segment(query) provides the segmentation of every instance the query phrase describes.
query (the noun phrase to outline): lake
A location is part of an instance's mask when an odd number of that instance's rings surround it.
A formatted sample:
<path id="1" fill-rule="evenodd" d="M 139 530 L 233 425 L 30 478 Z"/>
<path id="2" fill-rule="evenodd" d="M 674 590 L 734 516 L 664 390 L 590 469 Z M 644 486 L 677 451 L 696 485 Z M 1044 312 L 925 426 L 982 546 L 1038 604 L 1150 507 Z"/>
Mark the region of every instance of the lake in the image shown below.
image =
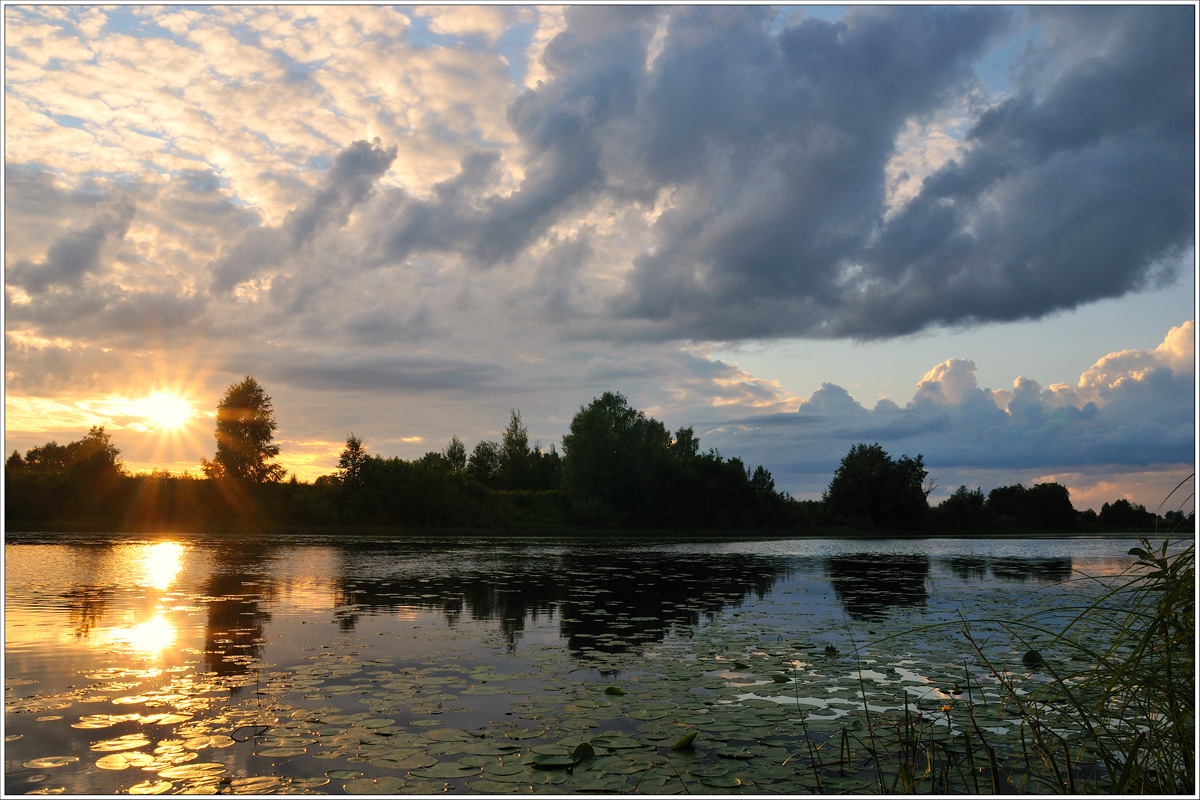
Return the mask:
<path id="1" fill-rule="evenodd" d="M 1130 567 L 1132 539 L 681 539 L 458 536 L 374 540 L 361 536 L 175 537 L 9 534 L 5 546 L 5 792 L 10 793 L 371 793 L 508 792 L 781 793 L 871 790 L 862 770 L 812 768 L 814 752 L 837 755 L 870 715 L 926 714 L 950 736 L 962 735 L 968 700 L 980 730 L 1002 745 L 1017 727 L 988 670 L 963 634 L 963 619 L 988 658 L 1021 681 L 1045 680 L 1020 660 L 1034 646 L 1050 660 L 1056 652 L 1023 618 L 1064 619 L 1102 591 L 1104 580 Z"/>

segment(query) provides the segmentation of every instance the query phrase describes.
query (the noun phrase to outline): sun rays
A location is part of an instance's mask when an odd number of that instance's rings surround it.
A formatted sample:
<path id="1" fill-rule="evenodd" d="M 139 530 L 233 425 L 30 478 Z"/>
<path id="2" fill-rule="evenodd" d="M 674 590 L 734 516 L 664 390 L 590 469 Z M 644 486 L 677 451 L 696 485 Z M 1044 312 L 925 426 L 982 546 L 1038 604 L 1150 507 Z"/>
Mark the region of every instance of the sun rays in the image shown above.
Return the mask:
<path id="1" fill-rule="evenodd" d="M 180 396 L 164 391 L 157 391 L 147 397 L 131 401 L 131 413 L 146 418 L 152 426 L 162 431 L 170 431 L 180 428 L 195 412 L 190 402 Z"/>

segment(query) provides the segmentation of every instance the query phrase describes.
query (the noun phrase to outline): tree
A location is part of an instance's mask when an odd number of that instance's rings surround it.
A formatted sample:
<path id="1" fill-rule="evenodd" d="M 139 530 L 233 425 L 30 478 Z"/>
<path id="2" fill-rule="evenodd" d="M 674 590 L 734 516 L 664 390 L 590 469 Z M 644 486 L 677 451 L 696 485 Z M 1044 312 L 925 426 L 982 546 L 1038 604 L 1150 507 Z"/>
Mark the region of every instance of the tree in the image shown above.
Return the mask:
<path id="1" fill-rule="evenodd" d="M 1054 482 L 1038 483 L 1028 489 L 1020 484 L 995 488 L 987 496 L 987 514 L 1001 527 L 1019 527 L 1029 529 L 1060 529 L 1073 527 L 1077 520 L 1077 515 L 1070 501 L 1068 488 Z"/>
<path id="2" fill-rule="evenodd" d="M 499 480 L 501 488 L 513 490 L 528 488 L 527 484 L 531 465 L 531 457 L 527 429 L 523 424 L 519 410 L 510 411 L 510 420 L 503 435 L 499 453 Z"/>
<path id="3" fill-rule="evenodd" d="M 474 448 L 467 466 L 467 472 L 485 486 L 494 487 L 500 468 L 500 447 L 495 441 L 480 441 Z"/>
<path id="4" fill-rule="evenodd" d="M 9 468 L 22 469 L 39 474 L 69 474 L 76 478 L 92 478 L 123 474 L 124 470 L 119 449 L 112 444 L 110 435 L 106 433 L 103 426 L 93 426 L 83 438 L 63 446 L 53 441 L 28 449 L 23 462 L 18 451 L 14 451 L 6 463 Z"/>
<path id="5" fill-rule="evenodd" d="M 79 441 L 68 444 L 66 448 L 66 459 L 69 470 L 75 477 L 90 480 L 114 477 L 124 473 L 124 467 L 120 459 L 120 450 L 112 444 L 110 435 L 106 433 L 103 426 L 92 426 L 88 434 Z"/>
<path id="6" fill-rule="evenodd" d="M 221 478 L 241 482 L 258 483 L 281 481 L 286 471 L 283 466 L 270 462 L 280 453 L 280 447 L 272 442 L 274 432 L 277 428 L 272 401 L 263 388 L 253 377 L 246 375 L 242 381 L 230 385 L 217 407 L 215 435 L 217 446 L 213 461 L 202 460 L 203 471 L 210 478 Z"/>
<path id="7" fill-rule="evenodd" d="M 443 454 L 452 472 L 459 473 L 463 472 L 467 469 L 468 458 L 464 443 L 455 435 L 453 435 Z"/>
<path id="8" fill-rule="evenodd" d="M 1140 504 L 1133 504 L 1128 499 L 1122 498 L 1110 503 L 1104 503 L 1099 515 L 1099 522 L 1107 528 L 1133 530 L 1153 527 L 1156 521 L 1155 515 Z"/>
<path id="9" fill-rule="evenodd" d="M 351 432 L 346 441 L 346 445 L 339 456 L 338 467 L 338 480 L 342 486 L 353 488 L 362 486 L 364 481 L 364 466 L 368 457 L 361 439 Z"/>
<path id="10" fill-rule="evenodd" d="M 662 423 L 631 407 L 620 393 L 607 392 L 579 410 L 572 420 L 568 434 L 563 437 L 562 478 L 564 488 L 580 512 L 577 516 L 590 517 L 589 522 L 639 520 L 652 504 L 655 482 L 671 440 Z"/>
<path id="11" fill-rule="evenodd" d="M 924 522 L 928 511 L 926 480 L 927 473 L 920 453 L 915 459 L 904 456 L 894 460 L 879 444 L 855 444 L 840 463 L 823 498 L 832 510 L 852 523 L 887 529 L 915 529 Z"/>
<path id="12" fill-rule="evenodd" d="M 749 480 L 750 485 L 756 496 L 762 499 L 772 499 L 776 496 L 775 487 L 775 483 L 773 477 L 765 467 L 758 465 Z"/>
<path id="13" fill-rule="evenodd" d="M 981 490 L 977 487 L 969 491 L 965 485 L 961 486 L 937 507 L 937 514 L 946 525 L 953 529 L 963 531 L 977 530 L 983 527 L 985 520 L 985 498 Z"/>

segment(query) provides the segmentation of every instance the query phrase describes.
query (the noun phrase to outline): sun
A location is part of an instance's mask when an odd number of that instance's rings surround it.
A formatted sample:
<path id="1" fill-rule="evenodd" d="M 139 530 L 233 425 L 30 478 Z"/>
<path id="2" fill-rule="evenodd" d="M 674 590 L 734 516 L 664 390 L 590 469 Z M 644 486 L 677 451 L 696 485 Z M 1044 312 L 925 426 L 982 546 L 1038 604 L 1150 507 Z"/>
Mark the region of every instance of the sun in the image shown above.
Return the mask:
<path id="1" fill-rule="evenodd" d="M 189 403 L 181 397 L 165 392 L 156 392 L 150 396 L 134 402 L 134 413 L 147 418 L 153 422 L 156 427 L 163 430 L 171 430 L 181 427 L 192 415 L 193 411 Z"/>

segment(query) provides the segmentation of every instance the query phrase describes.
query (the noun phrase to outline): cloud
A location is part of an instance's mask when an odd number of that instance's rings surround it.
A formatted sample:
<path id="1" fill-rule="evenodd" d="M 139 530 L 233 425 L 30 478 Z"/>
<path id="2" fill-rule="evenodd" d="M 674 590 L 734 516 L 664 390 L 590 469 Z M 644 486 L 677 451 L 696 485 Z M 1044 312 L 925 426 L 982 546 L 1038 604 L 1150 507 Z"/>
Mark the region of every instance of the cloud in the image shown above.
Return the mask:
<path id="1" fill-rule="evenodd" d="M 979 388 L 971 360 L 950 360 L 930 369 L 904 405 L 885 399 L 869 409 L 831 383 L 801 403 L 781 384 L 705 354 L 711 343 L 782 338 L 885 338 L 926 328 L 1042 315 L 1169 282 L 1193 240 L 1193 44 L 1187 7 L 851 7 L 837 23 L 757 6 L 454 8 L 216 6 L 147 9 L 6 7 L 6 325 L 10 392 L 107 391 L 145 365 L 189 364 L 212 393 L 248 371 L 270 381 L 280 407 L 311 428 L 294 438 L 335 441 L 363 418 L 378 441 L 406 437 L 497 436 L 511 406 L 522 404 L 545 442 L 561 436 L 575 407 L 612 388 L 674 427 L 691 423 L 709 444 L 800 476 L 827 474 L 851 436 L 930 446 L 947 463 L 968 464 L 973 452 L 1004 470 L 1024 455 L 1046 467 L 1072 445 L 1093 462 L 1175 458 L 1191 430 L 1174 393 L 1193 355 L 1190 332 L 1178 331 L 1155 351 L 1115 352 L 1073 382 Z M 1009 68 L 1010 88 L 996 94 L 995 63 Z M 1132 440 L 1136 414 L 1143 415 L 1142 445 Z"/>
<path id="2" fill-rule="evenodd" d="M 878 441 L 895 454 L 924 455 L 927 466 L 948 486 L 988 471 L 1008 483 L 1017 482 L 1016 474 L 1108 474 L 1187 469 L 1194 459 L 1195 424 L 1194 411 L 1195 371 L 1191 355 L 1194 321 L 1173 328 L 1154 350 L 1126 350 L 1104 356 L 1082 374 L 1077 384 L 1054 384 L 1047 389 L 1031 378 L 1017 376 L 1011 389 L 993 390 L 976 386 L 974 361 L 952 358 L 930 369 L 917 384 L 912 400 L 901 406 L 885 398 L 868 410 L 837 385 L 825 383 L 792 413 L 742 418 L 709 427 L 736 430 L 742 447 L 759 452 L 785 480 L 799 480 L 811 493 L 824 487 L 841 457 L 856 443 Z"/>
<path id="3" fill-rule="evenodd" d="M 97 208 L 90 223 L 62 234 L 49 246 L 44 260 L 37 264 L 24 261 L 9 266 L 8 281 L 21 287 L 31 294 L 41 294 L 49 288 L 57 286 L 75 287 L 87 276 L 109 268 L 126 235 L 136 211 L 136 204 L 123 197 L 104 204 Z"/>
<path id="4" fill-rule="evenodd" d="M 340 228 L 346 225 L 353 210 L 369 196 L 374 185 L 396 158 L 396 148 L 384 148 L 377 139 L 372 143 L 360 140 L 339 153 L 319 188 L 304 202 L 289 213 L 279 227 L 251 228 L 212 264 L 213 289 L 218 292 L 225 292 L 267 270 L 285 263 L 299 254 L 318 236 L 327 230 Z"/>
<path id="5" fill-rule="evenodd" d="M 478 36 L 493 45 L 504 33 L 508 24 L 515 17 L 514 8 L 502 6 L 440 6 L 417 8 L 415 14 L 428 19 L 430 30 L 439 34 L 453 36 Z"/>
<path id="6" fill-rule="evenodd" d="M 11 158 L 38 159 L 70 172 L 99 170 L 101 157 L 128 170 L 206 168 L 262 220 L 212 264 L 214 285 L 221 292 L 278 271 L 296 279 L 307 243 L 358 214 L 356 263 L 368 268 L 400 268 L 418 258 L 451 272 L 465 265 L 507 271 L 512 286 L 524 286 L 547 249 L 573 240 L 576 258 L 561 264 L 557 322 L 568 335 L 620 341 L 736 340 L 783 337 L 880 339 L 938 326 L 1036 317 L 1171 281 L 1192 242 L 1193 197 L 1194 135 L 1191 11 L 1184 7 L 1021 9 L 994 7 L 852 7 L 837 23 L 757 6 L 572 7 L 562 11 L 419 9 L 434 31 L 484 37 L 489 47 L 414 45 L 408 17 L 398 11 L 225 8 L 176 10 L 142 17 L 141 28 L 91 41 L 82 33 L 97 20 L 52 23 L 34 10 L 10 11 Z M 990 95 L 979 73 L 994 48 L 1021 46 L 1009 96 Z M 522 92 L 498 47 L 517 30 L 537 52 Z M 377 136 L 357 181 L 341 179 L 334 163 Z M 40 143 L 52 132 L 85 137 L 62 159 Z M 46 123 L 80 113 L 80 127 Z M 139 51 L 172 69 L 149 68 Z M 50 60 L 48 42 L 65 54 Z"/>

